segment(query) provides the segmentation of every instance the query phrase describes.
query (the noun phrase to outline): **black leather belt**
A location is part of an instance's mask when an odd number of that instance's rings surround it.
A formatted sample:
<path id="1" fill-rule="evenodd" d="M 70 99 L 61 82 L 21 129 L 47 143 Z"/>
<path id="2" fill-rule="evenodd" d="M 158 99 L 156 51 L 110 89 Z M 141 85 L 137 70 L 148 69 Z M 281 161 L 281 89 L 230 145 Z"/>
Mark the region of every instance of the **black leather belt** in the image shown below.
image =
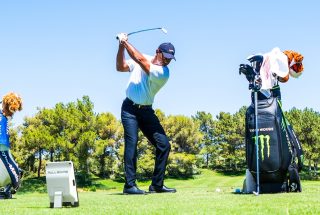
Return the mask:
<path id="1" fill-rule="evenodd" d="M 153 106 L 151 105 L 143 105 L 135 103 L 131 100 L 128 98 L 126 98 L 125 101 L 134 106 L 140 108 L 150 108 Z"/>

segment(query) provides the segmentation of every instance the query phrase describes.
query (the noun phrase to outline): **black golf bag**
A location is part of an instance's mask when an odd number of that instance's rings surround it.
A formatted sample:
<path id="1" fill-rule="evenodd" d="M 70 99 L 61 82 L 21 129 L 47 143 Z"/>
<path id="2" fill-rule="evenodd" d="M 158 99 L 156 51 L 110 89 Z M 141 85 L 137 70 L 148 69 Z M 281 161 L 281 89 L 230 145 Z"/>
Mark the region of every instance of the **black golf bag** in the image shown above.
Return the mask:
<path id="1" fill-rule="evenodd" d="M 280 90 L 274 92 L 270 98 L 264 98 L 262 94 L 258 91 L 258 100 L 257 104 L 258 114 L 258 140 L 259 146 L 258 150 L 259 154 L 259 163 L 260 193 L 272 193 L 293 191 L 294 192 L 301 192 L 300 178 L 298 172 L 302 167 L 302 159 L 303 154 L 301 146 L 291 126 L 284 117 L 284 115 L 281 109 L 280 96 Z M 247 167 L 255 179 L 257 178 L 256 151 L 256 146 L 255 141 L 256 137 L 255 124 L 255 118 L 254 101 L 246 111 L 246 157 Z M 298 165 L 296 164 L 296 160 L 298 160 Z"/>

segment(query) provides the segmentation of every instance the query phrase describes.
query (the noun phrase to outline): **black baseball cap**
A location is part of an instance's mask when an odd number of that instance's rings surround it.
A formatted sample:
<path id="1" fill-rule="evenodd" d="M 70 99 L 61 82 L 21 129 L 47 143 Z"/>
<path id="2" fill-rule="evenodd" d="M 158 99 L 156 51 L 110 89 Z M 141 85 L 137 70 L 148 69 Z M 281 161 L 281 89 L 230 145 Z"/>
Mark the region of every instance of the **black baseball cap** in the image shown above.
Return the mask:
<path id="1" fill-rule="evenodd" d="M 160 44 L 160 46 L 158 48 L 163 54 L 164 57 L 169 59 L 173 59 L 176 60 L 174 56 L 175 52 L 175 49 L 173 45 L 169 42 L 168 43 L 164 43 Z"/>

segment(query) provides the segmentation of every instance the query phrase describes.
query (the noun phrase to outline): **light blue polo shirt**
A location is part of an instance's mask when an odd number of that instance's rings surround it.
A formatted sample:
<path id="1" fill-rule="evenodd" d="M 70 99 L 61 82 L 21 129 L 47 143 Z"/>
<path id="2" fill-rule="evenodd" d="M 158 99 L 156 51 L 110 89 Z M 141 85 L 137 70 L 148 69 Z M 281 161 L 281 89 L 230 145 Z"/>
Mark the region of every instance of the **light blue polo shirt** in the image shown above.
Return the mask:
<path id="1" fill-rule="evenodd" d="M 155 56 L 144 55 L 150 62 L 150 73 L 149 75 L 142 69 L 138 63 L 131 59 L 126 61 L 127 65 L 129 66 L 130 76 L 126 91 L 126 96 L 136 104 L 145 105 L 152 105 L 154 101 L 154 98 L 156 94 L 164 85 L 169 79 L 169 68 L 166 66 L 160 66 L 152 64 L 151 61 Z"/>

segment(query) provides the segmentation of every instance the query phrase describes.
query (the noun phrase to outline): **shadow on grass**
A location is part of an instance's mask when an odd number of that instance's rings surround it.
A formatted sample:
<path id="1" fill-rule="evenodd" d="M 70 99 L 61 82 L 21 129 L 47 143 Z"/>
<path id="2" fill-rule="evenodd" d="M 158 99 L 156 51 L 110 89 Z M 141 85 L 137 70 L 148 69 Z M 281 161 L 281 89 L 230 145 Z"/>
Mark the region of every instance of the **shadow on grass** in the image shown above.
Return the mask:
<path id="1" fill-rule="evenodd" d="M 191 176 L 178 176 L 174 177 L 172 176 L 164 177 L 167 179 L 182 180 L 192 180 L 196 178 L 196 176 L 199 175 L 199 174 Z"/>
<path id="2" fill-rule="evenodd" d="M 22 179 L 22 184 L 18 192 L 20 193 L 24 193 L 35 192 L 43 193 L 47 192 L 46 185 L 46 180 L 44 176 L 43 177 L 37 178 L 32 178 Z"/>
<path id="3" fill-rule="evenodd" d="M 101 184 L 101 179 L 93 179 L 92 182 L 93 183 L 89 186 L 82 187 L 84 188 L 90 190 L 88 191 L 104 190 L 108 190 L 117 189 L 117 187 L 115 186 L 106 185 L 102 183 Z"/>
<path id="4" fill-rule="evenodd" d="M 21 187 L 20 187 L 18 192 L 21 193 L 32 193 L 36 192 L 41 193 L 47 193 L 46 180 L 45 176 L 42 177 L 38 178 L 31 178 L 23 179 Z M 103 190 L 107 190 L 116 189 L 116 187 L 114 186 L 104 185 L 106 184 L 101 183 L 100 179 L 92 179 L 90 185 L 80 186 L 77 185 L 78 188 L 82 188 L 82 189 L 90 191 Z"/>
<path id="5" fill-rule="evenodd" d="M 112 180 L 115 182 L 121 183 L 125 183 L 125 179 L 123 178 L 117 178 Z"/>
<path id="6" fill-rule="evenodd" d="M 110 193 L 107 195 L 114 195 L 127 196 L 129 194 L 125 194 L 121 192 L 118 192 L 114 193 Z"/>
<path id="7" fill-rule="evenodd" d="M 200 175 L 200 172 L 199 174 L 191 175 L 187 175 L 171 176 L 165 176 L 165 181 L 166 179 L 183 180 L 193 179 L 198 175 Z M 141 182 L 147 182 L 151 180 L 152 180 L 152 176 L 142 177 L 144 176 L 138 175 L 137 178 L 138 181 Z M 125 183 L 125 180 L 123 179 L 114 179 L 113 181 L 121 183 Z"/>
<path id="8" fill-rule="evenodd" d="M 216 170 L 216 172 L 223 175 L 232 177 L 233 176 L 241 176 L 245 175 L 245 170 L 238 170 L 240 171 L 234 170 Z"/>

